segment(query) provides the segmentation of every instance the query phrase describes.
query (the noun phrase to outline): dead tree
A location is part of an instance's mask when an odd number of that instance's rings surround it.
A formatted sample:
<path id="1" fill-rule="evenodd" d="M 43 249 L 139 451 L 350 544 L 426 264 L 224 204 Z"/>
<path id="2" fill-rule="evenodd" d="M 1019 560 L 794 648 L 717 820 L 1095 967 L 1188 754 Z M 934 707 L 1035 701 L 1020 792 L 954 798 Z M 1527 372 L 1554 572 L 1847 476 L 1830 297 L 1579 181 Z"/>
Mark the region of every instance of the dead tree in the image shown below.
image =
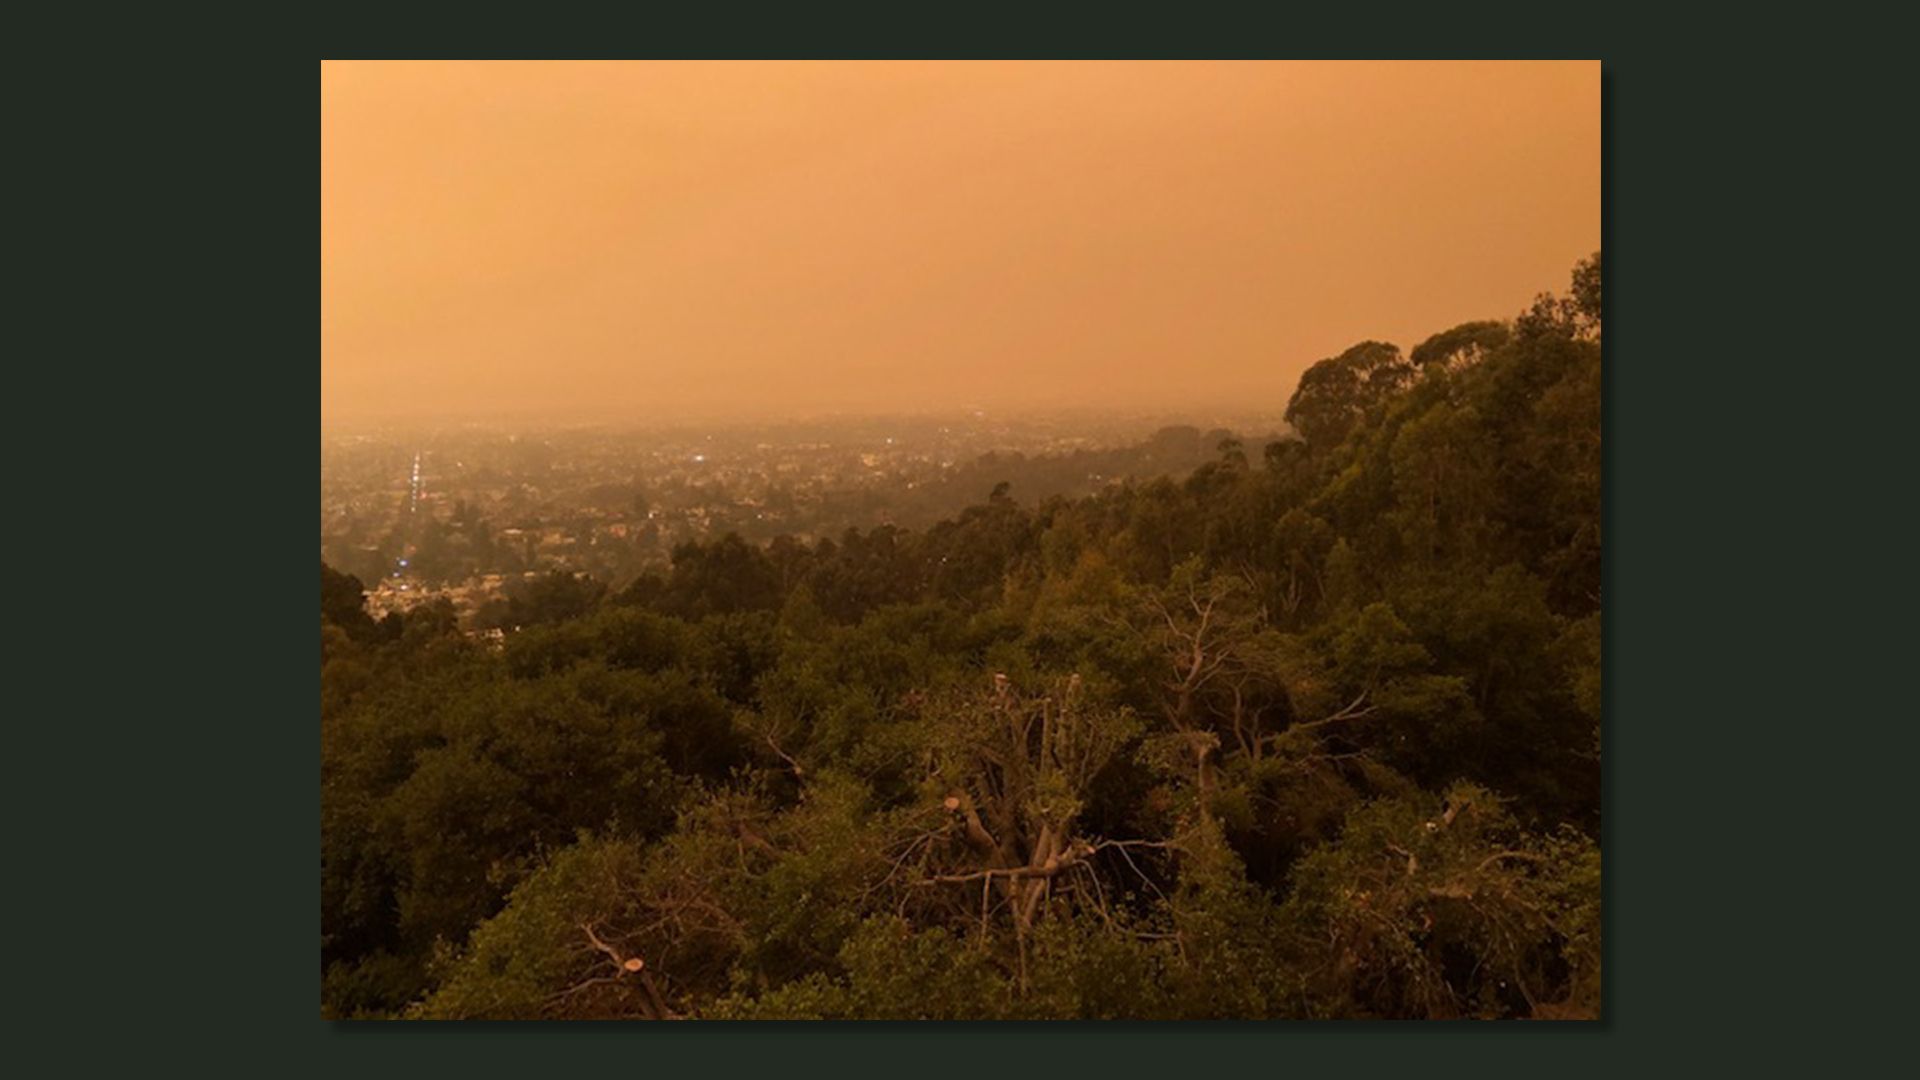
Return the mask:
<path id="1" fill-rule="evenodd" d="M 1251 671 L 1241 654 L 1245 642 L 1255 630 L 1255 617 L 1245 609 L 1240 581 L 1218 577 L 1202 582 L 1194 571 L 1183 569 L 1169 589 L 1146 599 L 1147 634 L 1157 642 L 1168 664 L 1160 684 L 1164 714 L 1172 729 L 1183 739 L 1193 763 L 1197 790 L 1203 806 L 1211 800 L 1215 787 L 1215 756 L 1221 743 L 1205 700 L 1210 693 L 1225 686 L 1234 694 L 1236 735 L 1246 727 L 1245 694 Z"/>
<path id="2" fill-rule="evenodd" d="M 591 977 L 555 995 L 555 1002 L 575 995 L 597 986 L 637 981 L 641 989 L 640 1007 L 645 1019 L 656 1020 L 681 1019 L 669 1007 L 644 959 L 637 954 L 629 955 L 600 938 L 593 921 L 579 924 L 588 946 L 602 954 L 604 965 L 610 972 Z"/>
<path id="3" fill-rule="evenodd" d="M 1168 846 L 1142 840 L 1108 840 L 1085 834 L 1078 820 L 1095 775 L 1140 729 L 1131 713 L 1086 705 L 1077 675 L 1049 693 L 1031 697 L 1018 693 L 1004 675 L 995 675 L 990 693 L 933 704 L 932 790 L 939 793 L 938 823 L 907 846 L 900 858 L 919 858 L 913 886 L 957 920 L 976 921 L 983 943 L 991 938 L 996 924 L 1012 926 L 1023 982 L 1028 935 L 1051 899 L 1071 892 L 1103 907 L 1106 889 L 1093 858 L 1102 851 L 1142 846 Z"/>

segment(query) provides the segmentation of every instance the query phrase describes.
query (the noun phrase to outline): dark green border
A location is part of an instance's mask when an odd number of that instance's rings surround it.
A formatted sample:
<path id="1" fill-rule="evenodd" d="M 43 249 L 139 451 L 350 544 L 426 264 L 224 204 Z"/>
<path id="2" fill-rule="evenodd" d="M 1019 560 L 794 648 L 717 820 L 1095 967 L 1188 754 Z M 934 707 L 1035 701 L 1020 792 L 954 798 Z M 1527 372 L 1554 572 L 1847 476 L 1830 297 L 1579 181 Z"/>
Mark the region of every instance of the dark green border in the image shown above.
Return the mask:
<path id="1" fill-rule="evenodd" d="M 75 390 L 125 389 L 93 427 L 132 424 L 120 462 L 137 480 L 84 498 L 116 500 L 99 525 L 126 576 L 66 617 L 75 667 L 42 709 L 12 719 L 30 730 L 11 762 L 33 834 L 10 883 L 37 909 L 15 927 L 43 984 L 17 975 L 70 1064 L 176 1064 L 272 1075 L 304 1065 L 344 1075 L 562 1074 L 584 1070 L 862 1069 L 912 1076 L 1056 1068 L 1087 1076 L 1112 1067 L 1186 1077 L 1218 1070 L 1428 1071 L 1435 1065 L 1568 1077 L 1660 1066 L 1728 1070 L 1740 1059 L 1786 1064 L 1781 1018 L 1854 1015 L 1844 987 L 1821 984 L 1819 951 L 1780 900 L 1796 874 L 1820 873 L 1808 783 L 1849 784 L 1848 776 L 1783 778 L 1761 754 L 1792 755 L 1806 695 L 1783 692 L 1788 650 L 1760 648 L 1745 574 L 1770 591 L 1805 576 L 1727 540 L 1742 498 L 1777 497 L 1755 470 L 1816 486 L 1822 478 L 1779 460 L 1792 390 L 1768 390 L 1795 359 L 1737 350 L 1707 316 L 1757 318 L 1726 243 L 1759 220 L 1728 212 L 1744 195 L 1730 154 L 1740 135 L 1766 134 L 1770 106 L 1736 91 L 1772 74 L 1714 72 L 1697 55 L 1664 61 L 1607 61 L 1605 70 L 1607 339 L 1607 1018 L 1591 1025 L 638 1025 L 332 1025 L 317 1018 L 317 734 L 313 719 L 311 558 L 289 555 L 312 540 L 317 335 L 315 329 L 316 72 L 312 61 L 263 62 L 243 71 L 156 64 L 116 98 L 86 97 L 77 119 L 100 124 L 74 213 L 131 199 L 102 238 L 135 298 L 83 325 L 91 358 Z M 181 577 L 173 567 L 206 565 L 220 551 L 218 574 Z M 77 440 L 64 417 L 47 435 L 63 447 Z"/>

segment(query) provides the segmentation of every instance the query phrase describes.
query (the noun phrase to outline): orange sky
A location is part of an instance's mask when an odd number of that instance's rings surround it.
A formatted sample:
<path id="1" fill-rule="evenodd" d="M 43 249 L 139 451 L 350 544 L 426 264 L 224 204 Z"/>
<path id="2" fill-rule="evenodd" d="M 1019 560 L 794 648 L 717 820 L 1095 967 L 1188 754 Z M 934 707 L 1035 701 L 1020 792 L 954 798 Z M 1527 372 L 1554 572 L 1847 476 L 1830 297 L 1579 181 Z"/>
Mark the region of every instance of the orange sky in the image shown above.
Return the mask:
<path id="1" fill-rule="evenodd" d="M 1062 63 L 327 63 L 322 66 L 322 424 L 502 413 L 658 420 L 989 407 L 1281 407 L 1309 363 L 1371 336 L 1403 345 L 1470 318 L 1511 317 L 1539 290 L 1563 291 L 1573 262 L 1600 246 L 1599 64 Z"/>

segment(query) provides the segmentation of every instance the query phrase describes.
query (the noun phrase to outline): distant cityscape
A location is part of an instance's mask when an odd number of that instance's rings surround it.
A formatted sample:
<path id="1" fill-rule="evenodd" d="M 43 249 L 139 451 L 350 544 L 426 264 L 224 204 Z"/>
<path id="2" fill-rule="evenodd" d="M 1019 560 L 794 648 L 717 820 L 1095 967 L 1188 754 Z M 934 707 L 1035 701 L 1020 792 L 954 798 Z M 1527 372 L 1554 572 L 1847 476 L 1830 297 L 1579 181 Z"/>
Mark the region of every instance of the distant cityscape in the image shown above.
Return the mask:
<path id="1" fill-rule="evenodd" d="M 1001 482 L 1023 503 L 1084 495 L 1113 484 L 1184 473 L 1219 454 L 1222 441 L 1237 440 L 1252 454 L 1288 430 L 1276 411 L 1197 418 L 1087 414 L 1010 418 L 972 410 L 945 417 L 845 419 L 693 430 L 595 425 L 520 427 L 476 424 L 334 433 L 322 437 L 321 552 L 324 561 L 363 580 L 373 617 L 445 600 L 465 628 L 478 632 L 489 605 L 501 605 L 523 582 L 551 571 L 583 573 L 614 586 L 669 564 L 676 544 L 736 534 L 758 544 L 783 535 L 806 541 L 889 525 L 919 530 L 984 499 Z"/>

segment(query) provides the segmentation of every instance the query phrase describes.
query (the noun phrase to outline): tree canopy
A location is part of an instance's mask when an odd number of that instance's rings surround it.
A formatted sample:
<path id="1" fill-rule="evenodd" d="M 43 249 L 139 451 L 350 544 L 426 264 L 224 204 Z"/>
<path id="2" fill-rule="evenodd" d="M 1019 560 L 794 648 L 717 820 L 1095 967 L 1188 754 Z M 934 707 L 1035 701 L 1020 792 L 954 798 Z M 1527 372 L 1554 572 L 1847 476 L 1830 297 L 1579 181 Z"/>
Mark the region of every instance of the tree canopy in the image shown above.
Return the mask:
<path id="1" fill-rule="evenodd" d="M 1369 340 L 1309 368 L 1287 410 L 1300 438 L 1253 449 L 1228 441 L 1188 475 L 1029 504 L 1007 486 L 925 531 L 886 527 L 759 546 L 732 536 L 680 546 L 670 568 L 613 593 L 590 579 L 556 574 L 486 616 L 504 640 L 468 636 L 441 610 L 371 620 L 359 580 L 322 565 L 322 1003 L 327 1015 L 436 1018 L 1557 1018 L 1597 1016 L 1600 997 L 1600 261 L 1576 267 L 1568 298 L 1543 297 L 1510 322 L 1464 322 L 1411 351 Z"/>

